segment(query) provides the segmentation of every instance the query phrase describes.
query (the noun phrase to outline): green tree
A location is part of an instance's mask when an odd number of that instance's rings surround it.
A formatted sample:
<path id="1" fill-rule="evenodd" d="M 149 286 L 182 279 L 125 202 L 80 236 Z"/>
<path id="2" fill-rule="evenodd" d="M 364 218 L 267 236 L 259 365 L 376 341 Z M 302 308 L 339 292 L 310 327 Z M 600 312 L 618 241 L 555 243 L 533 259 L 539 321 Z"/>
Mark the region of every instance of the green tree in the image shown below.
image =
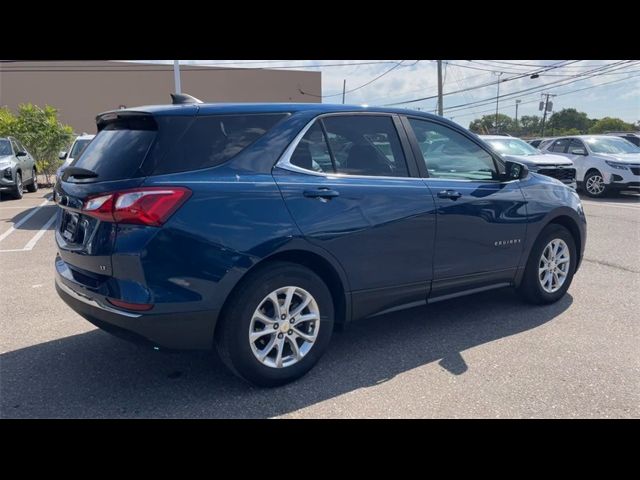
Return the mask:
<path id="1" fill-rule="evenodd" d="M 50 183 L 50 175 L 54 174 L 61 162 L 58 158 L 59 151 L 69 144 L 73 136 L 73 131 L 70 126 L 62 124 L 58 119 L 58 111 L 49 105 L 42 108 L 32 104 L 23 104 L 18 107 L 18 115 L 13 115 L 11 111 L 6 108 L 0 109 L 0 135 L 10 135 L 16 137 L 29 150 L 36 160 L 36 167 L 38 172 L 46 176 L 46 182 Z"/>
<path id="2" fill-rule="evenodd" d="M 519 120 L 519 132 L 521 136 L 526 137 L 530 137 L 539 135 L 541 118 L 535 115 L 523 115 Z"/>
<path id="3" fill-rule="evenodd" d="M 15 126 L 17 120 L 15 116 L 7 107 L 2 107 L 0 110 L 0 136 L 6 136 L 10 135 L 14 132 Z"/>
<path id="4" fill-rule="evenodd" d="M 571 129 L 577 129 L 581 133 L 587 133 L 591 125 L 591 121 L 585 112 L 579 112 L 573 108 L 567 108 L 553 114 L 548 118 L 549 125 L 553 125 L 555 130 L 558 132 L 562 132 Z"/>
<path id="5" fill-rule="evenodd" d="M 498 114 L 497 130 L 495 123 L 496 117 L 494 113 L 493 115 L 485 115 L 479 119 L 473 120 L 469 126 L 469 130 L 481 134 L 492 134 L 497 132 L 502 133 L 508 133 L 514 131 L 514 122 L 512 118 L 504 114 Z"/>
<path id="6" fill-rule="evenodd" d="M 618 118 L 608 117 L 604 117 L 604 118 L 597 120 L 589 130 L 589 133 L 597 134 L 598 133 L 603 133 L 609 131 L 634 131 L 636 127 L 633 124 L 625 122 Z"/>

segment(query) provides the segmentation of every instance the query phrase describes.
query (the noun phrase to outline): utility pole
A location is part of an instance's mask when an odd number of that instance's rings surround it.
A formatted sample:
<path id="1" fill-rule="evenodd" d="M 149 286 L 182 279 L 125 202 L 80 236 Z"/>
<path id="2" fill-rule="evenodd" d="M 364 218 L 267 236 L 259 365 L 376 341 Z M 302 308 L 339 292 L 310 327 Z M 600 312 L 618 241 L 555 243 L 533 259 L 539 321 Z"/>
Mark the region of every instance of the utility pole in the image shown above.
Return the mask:
<path id="1" fill-rule="evenodd" d="M 501 75 L 505 72 L 499 72 L 498 75 L 497 90 L 496 103 L 495 124 L 495 134 L 499 133 L 498 119 L 499 105 L 499 97 L 500 85 L 500 81 Z"/>
<path id="2" fill-rule="evenodd" d="M 518 131 L 518 107 L 521 102 L 521 100 L 517 99 L 515 102 L 515 121 L 516 135 Z"/>
<path id="3" fill-rule="evenodd" d="M 342 100 L 342 104 L 345 104 L 345 100 L 346 86 L 346 79 L 344 79 L 343 82 L 343 87 Z"/>
<path id="4" fill-rule="evenodd" d="M 181 92 L 181 84 L 180 71 L 179 60 L 174 60 L 174 77 L 175 89 L 175 93 L 180 94 Z"/>
<path id="5" fill-rule="evenodd" d="M 545 128 L 546 116 L 548 111 L 552 110 L 552 103 L 549 102 L 549 97 L 554 97 L 557 95 L 546 93 L 542 93 L 540 97 L 545 97 L 545 100 L 540 102 L 540 106 L 539 110 L 543 110 L 543 116 L 541 130 L 541 136 L 544 137 L 545 132 Z"/>
<path id="6" fill-rule="evenodd" d="M 437 112 L 439 116 L 443 116 L 443 94 L 442 71 L 442 60 L 437 60 L 437 71 L 438 89 L 438 93 Z"/>

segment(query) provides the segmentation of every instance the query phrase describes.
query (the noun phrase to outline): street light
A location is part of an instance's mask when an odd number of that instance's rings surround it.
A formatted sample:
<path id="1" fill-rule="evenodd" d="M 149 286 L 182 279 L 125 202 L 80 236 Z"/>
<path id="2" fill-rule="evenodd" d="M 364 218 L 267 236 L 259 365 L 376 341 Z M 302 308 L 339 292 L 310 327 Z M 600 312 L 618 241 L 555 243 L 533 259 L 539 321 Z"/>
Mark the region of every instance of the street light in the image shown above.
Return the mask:
<path id="1" fill-rule="evenodd" d="M 180 69 L 180 65 L 179 60 L 174 60 L 174 75 L 175 93 L 180 95 L 181 91 L 181 84 Z"/>
<path id="2" fill-rule="evenodd" d="M 521 102 L 520 98 L 515 101 L 515 122 L 516 134 L 518 131 L 518 107 Z"/>

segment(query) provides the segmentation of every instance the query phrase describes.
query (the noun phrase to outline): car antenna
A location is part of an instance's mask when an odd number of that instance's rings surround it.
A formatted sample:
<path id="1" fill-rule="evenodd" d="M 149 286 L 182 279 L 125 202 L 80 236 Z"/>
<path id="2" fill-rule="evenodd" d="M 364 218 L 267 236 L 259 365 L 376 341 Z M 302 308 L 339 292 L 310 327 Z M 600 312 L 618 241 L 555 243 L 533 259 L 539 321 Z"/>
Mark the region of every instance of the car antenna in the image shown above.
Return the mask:
<path id="1" fill-rule="evenodd" d="M 200 104 L 204 102 L 190 95 L 182 93 L 171 93 L 172 103 L 173 105 L 182 104 L 194 104 L 192 103 Z"/>

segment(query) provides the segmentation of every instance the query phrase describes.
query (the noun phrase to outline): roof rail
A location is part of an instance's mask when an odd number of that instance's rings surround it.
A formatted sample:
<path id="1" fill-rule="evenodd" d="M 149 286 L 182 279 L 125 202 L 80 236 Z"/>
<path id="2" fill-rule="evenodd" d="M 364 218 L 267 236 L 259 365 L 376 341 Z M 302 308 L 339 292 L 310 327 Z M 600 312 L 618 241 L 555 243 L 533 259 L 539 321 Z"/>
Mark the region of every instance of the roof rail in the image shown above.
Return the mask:
<path id="1" fill-rule="evenodd" d="M 181 93 L 171 93 L 172 103 L 173 105 L 182 104 L 200 104 L 204 102 L 190 95 Z"/>

